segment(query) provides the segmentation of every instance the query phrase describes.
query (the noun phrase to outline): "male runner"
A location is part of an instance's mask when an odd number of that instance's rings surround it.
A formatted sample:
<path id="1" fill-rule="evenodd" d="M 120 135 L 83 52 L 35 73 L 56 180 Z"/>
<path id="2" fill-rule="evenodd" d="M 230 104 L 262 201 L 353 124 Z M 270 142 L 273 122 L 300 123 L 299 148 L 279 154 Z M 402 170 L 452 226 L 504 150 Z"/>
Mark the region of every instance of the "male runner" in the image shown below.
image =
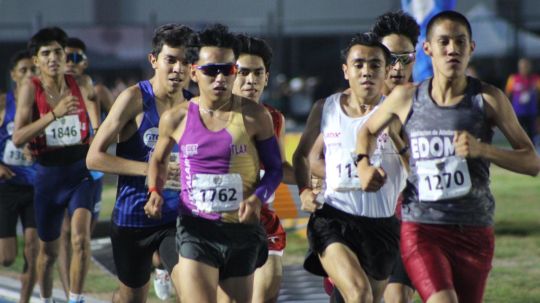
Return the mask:
<path id="1" fill-rule="evenodd" d="M 434 77 L 423 82 L 417 87 L 410 85 L 395 88 L 378 110 L 359 132 L 357 148 L 358 171 L 363 189 L 367 191 L 377 191 L 392 173 L 370 165 L 368 153 L 372 138 L 394 119 L 400 121 L 409 140 L 411 173 L 404 191 L 402 210 L 401 249 L 403 261 L 413 283 L 423 300 L 429 302 L 481 302 L 487 277 L 492 265 L 494 246 L 493 220 L 494 200 L 489 188 L 489 164 L 492 163 L 515 172 L 536 176 L 540 170 L 540 161 L 528 136 L 520 126 L 507 98 L 499 89 L 473 78 L 466 76 L 465 71 L 475 46 L 469 22 L 462 14 L 452 11 L 444 11 L 434 16 L 429 22 L 427 28 L 427 38 L 423 48 L 433 61 Z M 500 129 L 512 146 L 512 151 L 490 145 L 494 126 Z"/>
<path id="2" fill-rule="evenodd" d="M 0 104 L 0 263 L 4 266 L 9 266 L 13 264 L 17 255 L 18 246 L 16 228 L 19 217 L 23 228 L 24 249 L 23 253 L 24 264 L 23 271 L 20 277 L 21 283 L 21 290 L 19 302 L 26 303 L 30 300 L 36 279 L 36 262 L 38 251 L 38 239 L 36 229 L 33 201 L 35 170 L 33 165 L 34 161 L 28 151 L 21 148 L 16 148 L 11 140 L 11 136 L 13 132 L 16 103 L 15 97 L 21 84 L 35 75 L 35 68 L 32 62 L 32 57 L 26 50 L 17 52 L 10 61 L 10 76 L 14 83 L 14 89 L 8 92 Z"/>
<path id="3" fill-rule="evenodd" d="M 77 76 L 83 75 L 88 65 L 88 60 L 86 56 L 86 46 L 84 42 L 77 38 L 70 37 L 67 41 L 65 49 L 66 55 L 66 74 Z M 62 231 L 61 235 L 58 265 L 60 277 L 66 295 L 68 295 L 69 283 L 69 261 L 71 257 L 70 242 L 70 222 L 69 217 L 66 213 L 62 227 Z M 93 231 L 99 217 L 99 213 L 101 208 L 101 200 L 103 184 L 102 178 L 104 173 L 94 171 L 90 171 L 94 183 L 94 208 L 92 211 L 92 220 L 91 231 Z M 96 98 L 95 102 L 98 107 L 100 122 L 102 121 L 103 113 L 109 111 L 113 101 L 112 93 L 102 84 L 98 84 L 94 86 Z M 93 132 L 97 131 L 97 127 L 92 126 Z"/>
<path id="4" fill-rule="evenodd" d="M 20 147 L 29 142 L 37 161 L 34 198 L 37 230 L 40 241 L 37 271 L 43 302 L 52 302 L 52 270 L 58 254 L 61 226 L 66 208 L 71 218 L 71 242 L 73 254 L 71 261 L 70 286 L 70 302 L 83 302 L 82 292 L 90 258 L 90 224 L 93 201 L 90 197 L 92 186 L 89 173 L 84 162 L 90 139 L 90 118 L 93 125 L 99 125 L 91 80 L 85 76 L 75 78 L 65 74 L 65 55 L 64 48 L 67 38 L 64 31 L 55 26 L 38 31 L 30 40 L 28 46 L 34 62 L 40 72 L 39 76 L 25 82 L 21 85 L 17 97 L 17 108 L 15 118 L 15 130 L 12 138 L 15 145 Z"/>
<path id="5" fill-rule="evenodd" d="M 170 152 L 176 144 L 180 145 L 180 162 L 182 189 L 177 234 L 180 271 L 173 278 L 173 283 L 179 285 L 182 302 L 215 302 L 219 299 L 227 301 L 250 302 L 252 298 L 253 274 L 256 268 L 262 266 L 266 260 L 268 252 L 264 230 L 259 221 L 261 207 L 274 192 L 282 178 L 282 162 L 278 143 L 274 135 L 271 117 L 263 107 L 255 102 L 232 94 L 237 67 L 238 50 L 236 37 L 222 25 L 215 25 L 192 37 L 188 51 L 188 60 L 192 63 L 191 77 L 198 85 L 200 96 L 167 112 L 161 120 L 159 138 L 149 167 L 149 200 L 145 209 L 151 217 L 162 215 L 161 206 L 163 202 L 162 191 Z M 260 162 L 265 167 L 265 174 L 259 182 L 259 172 Z"/>
<path id="6" fill-rule="evenodd" d="M 146 175 L 148 170 L 148 162 L 158 137 L 158 126 L 162 113 L 178 104 L 185 103 L 183 89 L 189 84 L 189 69 L 186 59 L 186 42 L 192 31 L 189 27 L 177 24 L 167 24 L 156 29 L 152 42 L 153 49 L 148 58 L 154 70 L 154 76 L 124 90 L 118 97 L 91 145 L 87 160 L 88 168 L 119 175 L 117 197 L 113 213 L 111 237 L 114 259 L 121 288 L 113 295 L 113 302 L 146 302 L 149 281 L 152 268 L 152 254 L 159 249 L 161 259 L 170 274 L 179 260 L 175 247 L 175 222 L 177 215 L 179 192 L 177 151 L 171 157 L 171 167 L 169 171 L 172 182 L 168 182 L 163 194 L 165 201 L 161 218 L 157 220 L 148 218 L 143 209 L 147 199 Z M 118 140 L 115 155 L 107 154 L 107 148 Z"/>
<path id="7" fill-rule="evenodd" d="M 378 35 L 383 45 L 387 47 L 391 54 L 391 66 L 390 71 L 383 88 L 383 94 L 387 95 L 398 85 L 402 85 L 410 82 L 415 60 L 415 49 L 420 32 L 419 26 L 413 17 L 402 11 L 390 12 L 382 15 L 377 18 L 372 29 L 373 32 Z M 385 303 L 407 303 L 411 301 L 414 293 L 414 289 L 401 260 L 401 254 L 396 260 L 395 266 L 384 293 L 384 299 Z M 404 155 L 407 151 L 407 145 L 401 137 L 391 137 L 395 142 L 399 142 L 400 148 Z M 398 214 L 401 206 L 399 201 L 396 210 Z"/>
<path id="8" fill-rule="evenodd" d="M 359 128 L 376 109 L 383 98 L 382 88 L 390 67 L 390 54 L 387 48 L 379 42 L 378 37 L 372 33 L 357 34 L 342 53 L 344 76 L 351 88 L 349 93 L 338 93 L 316 103 L 311 113 L 294 158 L 296 175 L 300 190 L 303 210 L 312 212 L 308 226 L 308 236 L 310 250 L 304 264 L 305 269 L 317 275 L 329 276 L 342 294 L 346 302 L 379 302 L 398 253 L 398 223 L 394 215 L 395 206 L 399 192 L 404 186 L 405 171 L 402 167 L 400 157 L 395 146 L 387 133 L 381 135 L 377 140 L 377 147 L 373 153 L 377 164 L 394 172 L 395 176 L 386 187 L 376 193 L 366 193 L 360 190 L 360 183 L 354 172 L 354 151 L 356 132 Z M 324 206 L 315 200 L 315 195 L 309 185 L 309 169 L 306 162 L 308 153 L 319 134 L 322 134 L 325 149 L 325 165 Z"/>
<path id="9" fill-rule="evenodd" d="M 279 294 L 282 276 L 282 258 L 286 243 L 286 234 L 276 213 L 268 205 L 273 202 L 273 197 L 261 208 L 261 220 L 267 233 L 269 256 L 264 266 L 255 270 L 254 283 L 253 302 L 276 302 Z M 261 104 L 261 96 L 268 83 L 270 66 L 272 57 L 272 51 L 270 47 L 264 40 L 243 35 L 237 35 L 240 42 L 240 54 L 237 60 L 238 71 L 233 88 L 233 93 Z M 284 146 L 285 125 L 285 118 L 281 112 L 271 106 L 262 104 L 271 115 L 274 127 L 274 132 L 279 142 L 283 173 L 283 182 L 290 184 L 296 184 L 294 177 L 294 171 L 290 163 L 286 162 Z"/>

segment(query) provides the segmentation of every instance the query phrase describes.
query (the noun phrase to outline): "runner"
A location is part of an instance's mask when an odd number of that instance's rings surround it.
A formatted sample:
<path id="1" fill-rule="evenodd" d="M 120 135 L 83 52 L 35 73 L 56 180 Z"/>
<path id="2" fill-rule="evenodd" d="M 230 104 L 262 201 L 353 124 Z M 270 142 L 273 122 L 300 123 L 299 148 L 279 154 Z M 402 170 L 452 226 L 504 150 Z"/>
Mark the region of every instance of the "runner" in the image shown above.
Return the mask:
<path id="1" fill-rule="evenodd" d="M 192 31 L 189 27 L 177 24 L 167 24 L 156 29 L 152 42 L 153 49 L 148 58 L 154 70 L 154 76 L 124 90 L 117 99 L 91 145 L 87 160 L 88 166 L 92 169 L 119 175 L 117 197 L 113 213 L 111 237 L 114 259 L 121 288 L 113 295 L 113 302 L 146 302 L 150 277 L 152 269 L 152 255 L 158 249 L 161 259 L 169 273 L 177 269 L 178 255 L 175 249 L 175 222 L 178 211 L 179 192 L 177 151 L 171 155 L 170 179 L 163 193 L 165 201 L 161 217 L 156 220 L 147 217 L 144 208 L 147 198 L 146 174 L 148 170 L 148 162 L 158 137 L 158 126 L 162 113 L 177 104 L 186 103 L 182 92 L 189 82 L 189 69 L 186 59 L 186 42 Z M 106 154 L 108 147 L 118 139 L 115 155 Z"/>
<path id="2" fill-rule="evenodd" d="M 36 262 L 38 251 L 38 239 L 36 229 L 33 198 L 34 190 L 33 186 L 35 175 L 34 161 L 25 145 L 25 149 L 16 148 L 11 140 L 11 136 L 13 132 L 16 106 L 16 96 L 21 85 L 35 75 L 35 68 L 32 62 L 32 56 L 26 51 L 20 51 L 13 56 L 10 62 L 10 76 L 14 83 L 14 89 L 8 92 L 0 104 L 0 263 L 4 266 L 10 266 L 15 262 L 18 246 L 16 228 L 19 218 L 23 228 L 24 250 L 23 249 L 24 262 L 23 271 L 20 277 L 21 283 L 20 303 L 26 303 L 30 300 L 36 280 Z"/>
<path id="3" fill-rule="evenodd" d="M 376 109 L 382 100 L 382 88 L 390 67 L 390 54 L 387 48 L 378 41 L 379 37 L 372 33 L 357 34 L 342 53 L 344 76 L 351 88 L 349 93 L 338 93 L 317 102 L 312 110 L 295 155 L 295 171 L 301 194 L 302 209 L 313 213 L 308 223 L 308 237 L 310 249 L 303 266 L 313 274 L 330 277 L 347 302 L 379 302 L 398 253 L 398 222 L 394 216 L 394 212 L 398 194 L 404 185 L 405 171 L 402 166 L 399 154 L 388 133 L 382 134 L 377 140 L 377 148 L 373 151 L 374 159 L 377 164 L 395 173 L 387 186 L 377 193 L 366 193 L 361 191 L 359 180 L 354 174 L 353 154 L 355 143 L 356 131 Z M 325 168 L 324 201 L 316 200 L 312 189 L 308 187 L 309 177 L 309 169 L 306 162 L 309 151 L 320 134 L 322 134 L 325 153 Z"/>
<path id="4" fill-rule="evenodd" d="M 265 228 L 267 235 L 269 254 L 268 259 L 263 267 L 256 270 L 254 278 L 254 285 L 253 302 L 277 302 L 282 278 L 282 258 L 286 243 L 286 235 L 278 216 L 270 207 L 275 197 L 273 197 L 261 208 L 261 221 Z M 240 48 L 240 55 L 237 60 L 238 72 L 233 88 L 233 93 L 261 104 L 261 96 L 268 83 L 270 66 L 272 57 L 272 50 L 264 40 L 239 34 Z M 284 148 L 285 126 L 285 118 L 281 112 L 266 104 L 262 104 L 271 115 L 274 127 L 274 132 L 278 140 L 282 159 L 283 181 L 288 184 L 296 184 L 294 177 L 294 171 L 291 164 L 286 161 Z"/>
<path id="5" fill-rule="evenodd" d="M 84 283 L 90 260 L 90 230 L 91 212 L 94 207 L 91 197 L 92 186 L 89 173 L 84 162 L 91 134 L 90 127 L 90 118 L 93 125 L 99 125 L 91 80 L 87 76 L 75 77 L 64 74 L 66 59 L 64 49 L 67 37 L 64 31 L 56 27 L 49 27 L 38 31 L 30 40 L 28 46 L 34 62 L 40 72 L 39 76 L 23 83 L 18 91 L 13 142 L 18 148 L 30 142 L 30 147 L 36 158 L 36 170 L 34 200 L 37 230 L 40 240 L 40 248 L 37 266 L 37 271 L 43 302 L 52 302 L 53 267 L 58 255 L 61 226 L 66 208 L 71 219 L 71 242 L 73 254 L 71 260 L 70 286 L 69 302 L 82 302 Z"/>
<path id="6" fill-rule="evenodd" d="M 191 76 L 198 86 L 201 95 L 187 104 L 183 104 L 166 113 L 161 121 L 159 139 L 150 163 L 149 178 L 150 198 L 145 208 L 151 217 L 161 216 L 162 192 L 169 154 L 177 142 L 181 150 L 180 161 L 182 189 L 177 234 L 177 243 L 180 256 L 179 265 L 182 270 L 173 276 L 173 282 L 179 286 L 183 302 L 215 302 L 219 300 L 242 302 L 250 302 L 252 298 L 253 274 L 256 268 L 265 264 L 268 252 L 264 230 L 259 221 L 261 205 L 268 200 L 282 179 L 282 162 L 278 143 L 275 137 L 269 113 L 259 104 L 232 94 L 237 67 L 238 40 L 224 25 L 216 25 L 201 32 L 193 37 L 188 50 L 188 60 L 192 63 Z M 265 176 L 259 181 L 260 162 L 265 168 Z"/>
<path id="7" fill-rule="evenodd" d="M 475 47 L 469 22 L 462 14 L 452 11 L 444 11 L 434 16 L 429 22 L 427 28 L 427 39 L 422 48 L 433 60 L 434 76 L 416 86 L 396 87 L 359 132 L 357 148 L 358 172 L 364 191 L 377 191 L 393 173 L 370 165 L 368 153 L 372 138 L 390 122 L 396 120 L 403 124 L 403 129 L 409 139 L 411 172 L 405 189 L 402 210 L 401 249 L 403 261 L 413 283 L 423 300 L 429 302 L 482 302 L 485 285 L 491 268 L 494 248 L 493 218 L 494 210 L 494 200 L 489 187 L 489 166 L 491 162 L 506 169 L 523 174 L 536 175 L 540 172 L 540 159 L 536 154 L 532 143 L 519 123 L 508 99 L 499 89 L 473 78 L 466 76 L 465 71 Z M 511 151 L 490 145 L 494 126 L 498 127 L 512 146 Z"/>

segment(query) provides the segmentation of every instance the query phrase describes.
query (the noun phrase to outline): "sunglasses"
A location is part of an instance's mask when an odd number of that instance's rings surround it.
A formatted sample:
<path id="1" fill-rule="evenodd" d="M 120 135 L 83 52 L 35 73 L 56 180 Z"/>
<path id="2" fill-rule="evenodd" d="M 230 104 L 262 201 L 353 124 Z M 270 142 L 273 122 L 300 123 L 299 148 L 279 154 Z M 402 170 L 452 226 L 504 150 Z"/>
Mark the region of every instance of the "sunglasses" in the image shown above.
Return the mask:
<path id="1" fill-rule="evenodd" d="M 66 55 L 66 62 L 72 62 L 75 64 L 77 64 L 85 60 L 86 58 L 87 57 L 83 54 L 77 53 L 69 53 L 67 54 Z"/>
<path id="2" fill-rule="evenodd" d="M 414 61 L 415 59 L 415 52 L 409 52 L 405 53 L 391 53 L 391 58 L 390 63 L 392 66 L 398 63 L 399 62 L 403 65 L 407 65 Z"/>
<path id="3" fill-rule="evenodd" d="M 237 70 L 237 65 L 233 63 L 225 63 L 223 64 L 216 64 L 198 65 L 194 65 L 194 67 L 198 70 L 200 70 L 203 74 L 208 76 L 215 77 L 220 73 L 224 75 L 225 76 L 236 74 Z"/>

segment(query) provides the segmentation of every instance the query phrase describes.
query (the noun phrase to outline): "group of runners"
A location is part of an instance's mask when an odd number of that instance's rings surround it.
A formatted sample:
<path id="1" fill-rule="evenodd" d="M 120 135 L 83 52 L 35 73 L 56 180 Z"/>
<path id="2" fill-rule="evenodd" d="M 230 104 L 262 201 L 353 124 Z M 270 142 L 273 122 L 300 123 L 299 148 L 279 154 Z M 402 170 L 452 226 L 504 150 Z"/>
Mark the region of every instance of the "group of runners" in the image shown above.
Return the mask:
<path id="1" fill-rule="evenodd" d="M 469 22 L 458 12 L 446 11 L 430 19 L 423 51 L 432 58 L 434 77 L 417 84 L 410 83 L 419 29 L 413 18 L 401 11 L 380 15 L 371 31 L 355 35 L 341 54 L 343 75 L 350 88 L 315 102 L 291 164 L 284 159 L 284 117 L 278 110 L 261 104 L 261 96 L 269 80 L 272 51 L 263 39 L 232 33 L 224 25 L 215 25 L 197 32 L 181 24 L 165 24 L 155 30 L 148 60 L 154 71 L 152 77 L 127 88 L 114 101 L 105 86 L 95 86 L 83 70 L 88 66 L 85 44 L 56 27 L 43 28 L 30 39 L 27 51 L 18 53 L 10 63 L 14 89 L 5 96 L 0 123 L 0 261 L 9 266 L 17 255 L 16 224 L 20 217 L 24 231 L 24 262 L 21 302 L 28 302 L 34 285 L 38 281 L 42 302 L 52 302 L 54 264 L 58 261 L 68 302 L 84 302 L 83 291 L 90 258 L 90 235 L 99 213 L 103 173 L 118 175 L 117 195 L 112 216 L 111 239 L 119 286 L 112 302 L 146 302 L 154 266 L 160 275 L 170 275 L 178 302 L 277 302 L 281 281 L 286 234 L 270 205 L 280 182 L 298 185 L 303 210 L 312 213 L 307 227 L 309 250 L 304 263 L 306 271 L 329 278 L 324 281 L 334 302 L 395 302 L 409 302 L 415 289 L 425 302 L 481 302 L 492 260 L 494 247 L 493 223 L 494 201 L 489 188 L 489 163 L 523 174 L 538 175 L 540 160 L 501 90 L 464 74 L 475 47 Z M 494 126 L 499 128 L 513 148 L 501 149 L 490 144 Z M 312 187 L 312 176 L 324 179 L 322 189 Z M 186 90 L 191 80 L 197 85 L 197 96 Z M 107 152 L 115 144 L 115 153 Z"/>

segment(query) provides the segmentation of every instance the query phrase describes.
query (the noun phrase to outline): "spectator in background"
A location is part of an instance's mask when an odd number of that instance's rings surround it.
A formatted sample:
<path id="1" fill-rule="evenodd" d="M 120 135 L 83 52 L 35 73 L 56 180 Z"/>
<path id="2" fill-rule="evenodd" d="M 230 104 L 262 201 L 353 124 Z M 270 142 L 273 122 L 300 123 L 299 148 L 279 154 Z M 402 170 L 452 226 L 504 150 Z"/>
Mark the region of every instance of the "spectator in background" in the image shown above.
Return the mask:
<path id="1" fill-rule="evenodd" d="M 507 81 L 505 91 L 512 103 L 513 108 L 521 125 L 537 147 L 540 141 L 536 136 L 536 121 L 538 118 L 538 93 L 540 89 L 540 76 L 536 74 L 532 74 L 532 66 L 530 61 L 526 58 L 521 58 L 518 62 L 518 73 L 510 75 Z"/>

